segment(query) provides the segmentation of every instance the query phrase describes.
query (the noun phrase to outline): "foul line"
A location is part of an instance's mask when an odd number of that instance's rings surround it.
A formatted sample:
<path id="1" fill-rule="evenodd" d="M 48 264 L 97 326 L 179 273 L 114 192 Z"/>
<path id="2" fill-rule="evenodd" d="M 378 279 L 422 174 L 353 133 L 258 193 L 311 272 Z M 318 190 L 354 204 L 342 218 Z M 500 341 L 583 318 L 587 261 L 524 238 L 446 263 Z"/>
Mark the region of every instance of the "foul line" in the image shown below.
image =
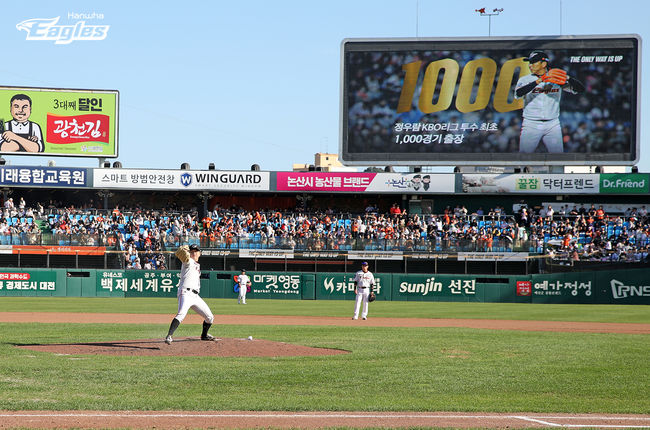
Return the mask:
<path id="1" fill-rule="evenodd" d="M 420 414 L 354 414 L 336 413 L 330 414 L 314 413 L 256 413 L 252 412 L 244 413 L 198 413 L 194 414 L 186 413 L 130 413 L 118 412 L 112 413 L 108 412 L 96 413 L 59 413 L 53 411 L 46 413 L 0 413 L 0 417 L 10 418 L 15 417 L 28 418 L 47 417 L 51 418 L 60 417 L 94 418 L 215 418 L 334 418 L 361 419 L 365 418 L 392 419 L 398 418 L 405 419 L 489 419 L 494 420 L 517 419 L 553 427 L 585 428 L 589 427 L 612 428 L 650 428 L 650 417 L 642 416 L 638 417 L 620 416 L 540 416 L 533 417 L 518 415 L 442 415 Z M 551 422 L 547 420 L 583 420 L 590 421 L 607 420 L 648 421 L 648 425 L 580 424 L 574 424 Z"/>

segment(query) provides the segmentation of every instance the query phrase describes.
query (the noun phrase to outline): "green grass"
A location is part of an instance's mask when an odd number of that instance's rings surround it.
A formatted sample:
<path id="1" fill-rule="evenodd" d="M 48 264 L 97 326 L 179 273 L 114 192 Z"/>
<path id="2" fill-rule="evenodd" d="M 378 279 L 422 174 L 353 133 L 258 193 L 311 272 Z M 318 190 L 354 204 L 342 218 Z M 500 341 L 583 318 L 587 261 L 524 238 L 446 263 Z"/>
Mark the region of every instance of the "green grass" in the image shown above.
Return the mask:
<path id="1" fill-rule="evenodd" d="M 385 302 L 379 301 L 371 304 L 370 313 L 371 317 L 442 318 L 496 319 L 522 320 L 650 323 L 650 306 L 640 305 L 571 305 L 539 304 L 417 302 Z M 0 312 L 89 312 L 174 314 L 176 309 L 176 298 L 98 298 L 34 297 L 1 297 L 0 302 Z M 352 301 L 304 300 L 250 300 L 246 306 L 237 305 L 235 299 L 206 299 L 215 314 L 322 316 L 350 316 L 354 306 Z"/>
<path id="2" fill-rule="evenodd" d="M 272 410 L 305 411 L 313 410 L 428 411 L 615 413 L 650 413 L 650 335 L 505 331 L 456 328 L 401 328 L 313 326 L 255 326 L 229 325 L 212 327 L 211 333 L 223 337 L 252 337 L 318 347 L 345 349 L 351 353 L 337 356 L 261 358 L 64 356 L 15 348 L 15 344 L 67 343 L 150 338 L 163 338 L 168 325 L 1 323 L 0 328 L 0 410 L 46 409 L 51 410 Z M 371 304 L 371 316 L 414 317 L 488 318 L 649 323 L 650 306 L 541 305 L 393 302 Z M 0 311 L 164 313 L 172 316 L 176 309 L 175 299 L 13 298 L 0 298 Z M 332 315 L 349 317 L 353 304 L 349 301 L 303 301 L 251 300 L 248 306 L 238 306 L 234 300 L 207 300 L 216 314 Z M 199 325 L 181 324 L 176 336 L 196 336 Z"/>
<path id="3" fill-rule="evenodd" d="M 248 326 L 221 326 L 213 328 L 212 333 L 225 337 L 253 337 L 313 346 L 346 349 L 350 354 L 334 356 L 267 358 L 62 356 L 16 348 L 14 344 L 102 341 L 159 337 L 167 330 L 161 325 L 0 324 L 0 409 L 78 409 L 155 410 L 176 409 L 199 410 L 291 410 L 456 411 L 650 413 L 648 336 L 475 330 L 468 329 Z M 178 336 L 195 336 L 198 327 L 186 324 L 179 327 Z"/>

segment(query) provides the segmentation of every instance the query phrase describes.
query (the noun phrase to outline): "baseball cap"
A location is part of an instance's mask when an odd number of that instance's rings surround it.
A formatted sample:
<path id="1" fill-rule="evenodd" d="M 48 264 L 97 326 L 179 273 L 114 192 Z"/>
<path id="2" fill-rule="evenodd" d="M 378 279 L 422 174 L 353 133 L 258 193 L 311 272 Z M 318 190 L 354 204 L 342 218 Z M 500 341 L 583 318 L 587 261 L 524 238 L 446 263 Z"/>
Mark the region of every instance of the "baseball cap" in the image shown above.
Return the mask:
<path id="1" fill-rule="evenodd" d="M 549 61 L 548 56 L 545 52 L 537 50 L 533 51 L 529 54 L 528 58 L 524 58 L 524 61 L 529 61 L 527 62 L 534 63 L 540 61 Z"/>
<path id="2" fill-rule="evenodd" d="M 241 269 L 241 273 L 245 273 L 247 271 L 245 269 Z"/>
<path id="3" fill-rule="evenodd" d="M 200 249 L 198 245 L 194 244 L 193 244 L 189 246 L 189 251 L 200 251 Z"/>
<path id="4" fill-rule="evenodd" d="M 368 262 L 364 261 L 363 263 L 362 261 L 362 266 L 368 266 Z"/>

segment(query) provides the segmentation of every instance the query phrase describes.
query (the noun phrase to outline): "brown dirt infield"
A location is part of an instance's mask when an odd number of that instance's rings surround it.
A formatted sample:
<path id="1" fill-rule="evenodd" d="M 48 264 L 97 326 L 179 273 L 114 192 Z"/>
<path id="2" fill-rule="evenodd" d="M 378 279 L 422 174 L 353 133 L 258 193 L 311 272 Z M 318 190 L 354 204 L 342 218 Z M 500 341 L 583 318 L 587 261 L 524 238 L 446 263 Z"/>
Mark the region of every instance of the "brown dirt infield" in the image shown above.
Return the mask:
<path id="1" fill-rule="evenodd" d="M 307 347 L 299 345 L 259 339 L 219 338 L 212 341 L 202 341 L 198 337 L 194 338 L 177 338 L 169 346 L 161 339 L 153 339 L 88 343 L 54 344 L 20 345 L 19 348 L 68 355 L 78 355 L 145 356 L 200 356 L 223 357 L 269 357 L 292 356 L 311 356 L 344 354 L 348 351 L 335 349 Z"/>

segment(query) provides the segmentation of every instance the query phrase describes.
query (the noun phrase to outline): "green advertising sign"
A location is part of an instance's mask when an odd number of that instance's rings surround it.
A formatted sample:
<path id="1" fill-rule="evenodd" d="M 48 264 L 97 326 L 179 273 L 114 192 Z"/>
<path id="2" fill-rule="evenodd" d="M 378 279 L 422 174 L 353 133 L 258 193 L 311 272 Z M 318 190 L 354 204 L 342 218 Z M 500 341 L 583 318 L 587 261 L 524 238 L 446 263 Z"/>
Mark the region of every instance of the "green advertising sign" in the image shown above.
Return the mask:
<path id="1" fill-rule="evenodd" d="M 65 287 L 65 282 L 57 281 L 57 271 L 44 270 L 40 271 L 36 270 L 32 271 L 22 271 L 19 269 L 3 269 L 0 273 L 0 296 L 63 296 L 66 294 Z M 64 275 L 61 279 L 65 280 Z"/>
<path id="2" fill-rule="evenodd" d="M 600 174 L 600 193 L 625 194 L 646 194 L 650 192 L 650 175 L 646 174 L 637 174 L 632 173 L 628 174 Z"/>
<path id="3" fill-rule="evenodd" d="M 355 300 L 355 295 L 354 293 L 355 287 L 354 279 L 356 274 L 336 273 L 320 273 L 316 275 L 316 299 L 342 299 Z M 378 300 L 390 300 L 390 286 L 391 275 L 379 275 L 375 274 L 375 284 L 374 291 Z"/>
<path id="4" fill-rule="evenodd" d="M 648 274 L 647 270 L 630 270 L 622 271 L 610 271 L 607 276 L 599 277 L 605 284 L 600 287 L 600 296 L 603 303 L 624 304 L 643 304 L 650 305 L 650 281 L 648 281 Z"/>
<path id="5" fill-rule="evenodd" d="M 176 271 L 142 271 L 102 270 L 97 272 L 97 296 L 124 297 L 175 297 L 177 293 L 177 287 L 180 272 Z"/>
<path id="6" fill-rule="evenodd" d="M 482 301 L 482 295 L 477 296 L 477 287 L 475 277 L 460 275 L 394 275 L 393 282 L 393 300 L 424 301 Z"/>
<path id="7" fill-rule="evenodd" d="M 604 272 L 584 272 L 544 275 L 532 275 L 533 293 L 533 303 L 587 303 L 610 304 L 650 304 L 650 284 L 647 280 L 647 269 L 637 269 L 635 270 L 621 270 Z"/>
<path id="8" fill-rule="evenodd" d="M 246 296 L 253 298 L 268 298 L 291 299 L 301 299 L 303 287 L 302 275 L 298 273 L 254 273 L 250 275 L 251 281 L 251 291 Z"/>
<path id="9" fill-rule="evenodd" d="M 581 273 L 569 273 L 542 275 L 532 275 L 532 303 L 591 303 L 595 302 L 596 281 L 593 274 L 589 272 Z"/>
<path id="10" fill-rule="evenodd" d="M 62 156 L 95 157 L 118 157 L 118 118 L 119 92 L 112 90 L 94 90 L 0 87 L 0 154 L 32 154 Z"/>

